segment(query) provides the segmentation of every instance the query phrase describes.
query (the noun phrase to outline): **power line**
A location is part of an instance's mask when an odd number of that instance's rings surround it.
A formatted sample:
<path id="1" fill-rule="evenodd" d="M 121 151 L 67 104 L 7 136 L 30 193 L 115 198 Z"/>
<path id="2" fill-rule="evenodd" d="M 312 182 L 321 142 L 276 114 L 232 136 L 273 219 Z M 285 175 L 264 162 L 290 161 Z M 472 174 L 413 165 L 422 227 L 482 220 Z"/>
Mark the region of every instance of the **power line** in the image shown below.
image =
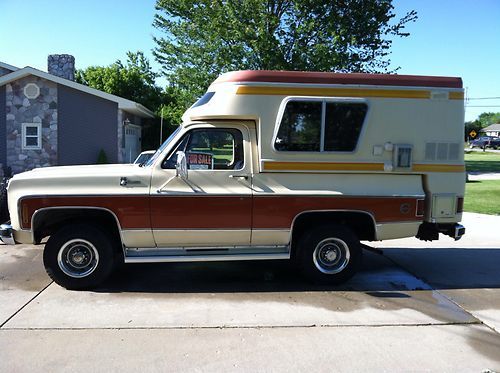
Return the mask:
<path id="1" fill-rule="evenodd" d="M 500 99 L 500 95 L 499 97 L 480 97 L 472 98 L 468 97 L 467 100 L 487 100 Z"/>
<path id="2" fill-rule="evenodd" d="M 500 105 L 464 105 L 467 107 L 476 107 L 493 108 L 500 107 Z"/>

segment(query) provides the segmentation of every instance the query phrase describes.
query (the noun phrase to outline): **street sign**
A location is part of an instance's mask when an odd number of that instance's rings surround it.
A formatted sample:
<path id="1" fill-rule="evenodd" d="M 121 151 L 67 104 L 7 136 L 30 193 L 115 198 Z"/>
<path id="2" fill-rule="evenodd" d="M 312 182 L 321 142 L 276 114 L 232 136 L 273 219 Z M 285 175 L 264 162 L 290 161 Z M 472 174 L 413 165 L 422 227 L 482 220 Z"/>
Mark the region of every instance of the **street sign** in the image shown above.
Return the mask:
<path id="1" fill-rule="evenodd" d="M 469 132 L 470 137 L 475 138 L 477 134 L 476 131 L 473 130 Z"/>

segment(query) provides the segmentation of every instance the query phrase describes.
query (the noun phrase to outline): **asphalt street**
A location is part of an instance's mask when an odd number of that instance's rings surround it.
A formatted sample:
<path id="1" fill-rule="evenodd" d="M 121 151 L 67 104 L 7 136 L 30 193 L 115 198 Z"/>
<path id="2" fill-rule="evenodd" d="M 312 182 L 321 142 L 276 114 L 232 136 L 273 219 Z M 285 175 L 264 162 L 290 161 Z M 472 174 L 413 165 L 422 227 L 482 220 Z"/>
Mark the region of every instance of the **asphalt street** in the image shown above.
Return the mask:
<path id="1" fill-rule="evenodd" d="M 421 371 L 500 372 L 500 217 L 466 213 L 463 222 L 467 229 L 466 237 L 456 242 L 444 236 L 438 242 L 423 242 L 416 239 L 393 240 L 370 244 L 383 250 L 383 255 L 366 251 L 362 271 L 342 287 L 317 287 L 304 282 L 287 262 L 254 262 L 135 265 L 125 266 L 100 288 L 93 291 L 68 291 L 51 282 L 44 271 L 42 263 L 42 246 L 19 245 L 14 247 L 0 246 L 0 372 L 36 371 L 209 371 L 213 372 L 230 371 L 320 371 Z"/>

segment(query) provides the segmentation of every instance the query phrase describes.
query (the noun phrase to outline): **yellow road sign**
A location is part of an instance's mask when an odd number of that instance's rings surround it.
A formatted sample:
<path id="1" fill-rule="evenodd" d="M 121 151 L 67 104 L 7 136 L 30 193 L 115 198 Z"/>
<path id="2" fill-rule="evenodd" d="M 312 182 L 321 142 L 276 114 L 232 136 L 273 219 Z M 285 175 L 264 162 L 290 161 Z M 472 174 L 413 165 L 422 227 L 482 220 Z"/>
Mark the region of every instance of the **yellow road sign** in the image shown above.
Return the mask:
<path id="1" fill-rule="evenodd" d="M 477 134 L 476 131 L 473 130 L 469 132 L 470 137 L 475 138 Z"/>

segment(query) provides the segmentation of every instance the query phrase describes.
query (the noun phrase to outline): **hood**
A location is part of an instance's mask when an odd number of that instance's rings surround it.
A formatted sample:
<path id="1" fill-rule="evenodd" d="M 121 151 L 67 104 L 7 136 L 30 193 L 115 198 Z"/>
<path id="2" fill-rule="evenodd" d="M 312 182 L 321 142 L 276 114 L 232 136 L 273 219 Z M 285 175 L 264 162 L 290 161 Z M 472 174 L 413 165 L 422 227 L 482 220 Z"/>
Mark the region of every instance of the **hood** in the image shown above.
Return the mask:
<path id="1" fill-rule="evenodd" d="M 70 166 L 62 166 L 38 168 L 18 174 L 13 176 L 12 180 L 22 180 L 31 179 L 29 180 L 44 178 L 62 178 L 77 177 L 81 176 L 86 177 L 101 177 L 99 176 L 118 177 L 127 176 L 131 174 L 135 174 L 140 168 L 138 164 L 107 164 L 103 165 L 92 165 Z"/>
<path id="2" fill-rule="evenodd" d="M 107 165 L 64 166 L 56 167 L 39 168 L 15 175 L 9 182 L 9 192 L 17 193 L 20 195 L 41 195 L 74 194 L 82 195 L 93 194 L 99 194 L 148 193 L 152 169 L 151 167 L 142 167 L 132 164 L 112 164 Z M 122 178 L 126 178 L 132 182 L 124 187 L 121 183 Z"/>

